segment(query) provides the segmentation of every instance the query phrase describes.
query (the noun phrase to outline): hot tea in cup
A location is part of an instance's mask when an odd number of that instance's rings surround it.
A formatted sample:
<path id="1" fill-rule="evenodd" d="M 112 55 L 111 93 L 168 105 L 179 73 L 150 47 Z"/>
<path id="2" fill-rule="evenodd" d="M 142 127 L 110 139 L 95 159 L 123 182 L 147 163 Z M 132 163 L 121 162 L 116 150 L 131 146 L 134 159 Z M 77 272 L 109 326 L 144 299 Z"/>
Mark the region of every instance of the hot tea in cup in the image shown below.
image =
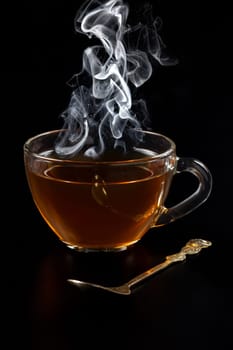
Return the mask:
<path id="1" fill-rule="evenodd" d="M 127 152 L 113 151 L 94 159 L 86 157 L 82 153 L 70 158 L 57 156 L 54 150 L 54 144 L 60 131 L 56 130 L 41 134 L 31 138 L 24 144 L 24 158 L 27 177 L 33 199 L 41 215 L 59 239 L 69 247 L 79 250 L 88 251 L 116 251 L 125 249 L 140 240 L 150 228 L 160 226 L 173 221 L 191 212 L 204 202 L 210 194 L 212 182 L 210 172 L 201 161 L 191 158 L 181 158 L 176 155 L 175 143 L 167 137 L 154 132 L 137 130 L 138 136 L 141 141 L 139 147 L 133 147 Z M 180 203 L 170 208 L 165 206 L 171 183 L 174 175 L 185 171 L 189 172 L 198 178 L 199 186 L 193 194 Z"/>

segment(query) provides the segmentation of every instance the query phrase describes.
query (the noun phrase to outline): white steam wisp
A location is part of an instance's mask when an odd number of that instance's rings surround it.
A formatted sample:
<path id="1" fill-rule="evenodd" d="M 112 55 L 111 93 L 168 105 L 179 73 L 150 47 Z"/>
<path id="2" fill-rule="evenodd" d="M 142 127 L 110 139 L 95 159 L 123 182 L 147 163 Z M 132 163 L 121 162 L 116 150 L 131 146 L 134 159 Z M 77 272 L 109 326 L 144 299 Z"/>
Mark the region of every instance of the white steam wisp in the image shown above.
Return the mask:
<path id="1" fill-rule="evenodd" d="M 114 0 L 102 1 L 92 0 L 85 3 L 75 18 L 75 31 L 86 34 L 89 38 L 94 37 L 100 40 L 100 45 L 95 45 L 86 49 L 83 54 L 82 70 L 72 78 L 71 83 L 75 88 L 72 93 L 69 105 L 62 115 L 64 119 L 64 127 L 55 144 L 55 151 L 59 157 L 73 157 L 81 152 L 85 156 L 95 158 L 104 153 L 106 149 L 120 147 L 126 152 L 127 144 L 126 139 L 134 138 L 134 130 L 143 128 L 143 119 L 146 115 L 146 103 L 142 100 L 132 102 L 130 84 L 138 88 L 150 78 L 152 71 L 151 57 L 162 65 L 176 64 L 175 60 L 168 58 L 163 51 L 164 45 L 158 33 L 160 22 L 158 18 L 147 25 L 139 24 L 131 29 L 126 23 L 129 9 L 121 0 Z M 83 75 L 90 81 L 80 86 L 79 81 Z M 139 112 L 135 112 L 137 108 Z"/>

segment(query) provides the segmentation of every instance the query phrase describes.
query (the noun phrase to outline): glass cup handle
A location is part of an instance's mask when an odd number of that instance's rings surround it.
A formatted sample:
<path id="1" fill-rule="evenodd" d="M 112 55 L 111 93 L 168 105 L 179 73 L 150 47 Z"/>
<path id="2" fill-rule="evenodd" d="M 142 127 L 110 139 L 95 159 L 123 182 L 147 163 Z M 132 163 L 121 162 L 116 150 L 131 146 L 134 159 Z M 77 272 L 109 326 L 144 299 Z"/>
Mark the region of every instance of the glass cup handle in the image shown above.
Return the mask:
<path id="1" fill-rule="evenodd" d="M 179 158 L 178 156 L 177 161 L 177 166 L 176 170 L 175 175 L 184 172 L 189 172 L 193 174 L 198 180 L 199 184 L 197 190 L 188 197 L 176 205 L 169 208 L 163 207 L 161 211 L 161 214 L 152 227 L 161 226 L 169 223 L 188 214 L 193 211 L 203 203 L 206 201 L 210 194 L 212 189 L 212 176 L 210 172 L 206 166 L 200 161 L 196 159 L 192 158 L 185 157 Z"/>

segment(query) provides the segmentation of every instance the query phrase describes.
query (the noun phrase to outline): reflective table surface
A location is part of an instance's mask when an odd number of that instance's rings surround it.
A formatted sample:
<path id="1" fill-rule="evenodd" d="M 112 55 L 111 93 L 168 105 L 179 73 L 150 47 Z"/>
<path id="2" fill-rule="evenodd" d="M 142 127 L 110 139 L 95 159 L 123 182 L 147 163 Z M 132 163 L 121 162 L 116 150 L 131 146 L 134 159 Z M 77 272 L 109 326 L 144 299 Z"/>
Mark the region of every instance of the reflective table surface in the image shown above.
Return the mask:
<path id="1" fill-rule="evenodd" d="M 97 346 L 108 349 L 132 347 L 137 348 L 153 348 L 155 344 L 161 348 L 169 348 L 190 349 L 207 349 L 217 345 L 223 349 L 229 347 L 232 342 L 231 331 L 232 298 L 231 247 L 229 242 L 217 238 L 205 229 L 201 228 L 193 230 L 191 216 L 187 221 L 164 228 L 153 230 L 147 234 L 141 242 L 123 252 L 113 253 L 80 253 L 70 250 L 57 240 L 38 218 L 36 228 L 33 222 L 28 226 L 28 241 L 9 250 L 9 254 L 4 263 L 4 269 L 7 273 L 6 280 L 9 288 L 5 302 L 9 327 L 12 337 L 8 337 L 8 344 L 14 343 L 16 338 L 18 344 L 31 349 L 75 349 L 82 346 L 92 347 Z M 188 256 L 185 261 L 176 263 L 147 279 L 133 289 L 131 295 L 117 295 L 101 289 L 72 285 L 66 281 L 70 278 L 111 286 L 120 284 L 151 267 L 163 261 L 165 256 L 179 251 L 186 241 L 198 237 L 212 240 L 212 246 L 193 256 Z M 37 243 L 30 244 L 31 236 L 40 235 Z M 204 211 L 208 212 L 207 205 Z"/>

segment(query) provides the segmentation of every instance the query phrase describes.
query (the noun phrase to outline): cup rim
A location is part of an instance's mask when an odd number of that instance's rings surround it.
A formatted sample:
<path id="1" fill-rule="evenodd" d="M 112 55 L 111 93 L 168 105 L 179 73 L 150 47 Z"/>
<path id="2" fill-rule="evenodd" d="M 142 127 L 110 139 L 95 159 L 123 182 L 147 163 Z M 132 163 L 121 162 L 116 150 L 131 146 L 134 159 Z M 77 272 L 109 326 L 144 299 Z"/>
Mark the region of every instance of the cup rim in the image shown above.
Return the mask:
<path id="1" fill-rule="evenodd" d="M 86 160 L 63 158 L 56 158 L 51 156 L 43 155 L 37 153 L 33 151 L 31 151 L 30 146 L 32 142 L 38 138 L 48 135 L 58 133 L 64 129 L 55 129 L 51 130 L 37 134 L 31 137 L 26 140 L 23 146 L 24 153 L 28 152 L 36 158 L 42 160 L 51 161 L 63 164 L 69 164 L 92 165 L 112 165 L 110 166 L 119 165 L 126 165 L 131 164 L 146 163 L 154 161 L 159 159 L 160 160 L 167 157 L 176 151 L 176 144 L 171 138 L 160 133 L 148 130 L 140 129 L 138 131 L 148 135 L 157 136 L 162 138 L 166 140 L 170 145 L 169 149 L 161 153 L 152 155 L 153 156 L 147 155 L 143 156 L 139 158 L 122 160 L 104 160 L 84 159 Z"/>

